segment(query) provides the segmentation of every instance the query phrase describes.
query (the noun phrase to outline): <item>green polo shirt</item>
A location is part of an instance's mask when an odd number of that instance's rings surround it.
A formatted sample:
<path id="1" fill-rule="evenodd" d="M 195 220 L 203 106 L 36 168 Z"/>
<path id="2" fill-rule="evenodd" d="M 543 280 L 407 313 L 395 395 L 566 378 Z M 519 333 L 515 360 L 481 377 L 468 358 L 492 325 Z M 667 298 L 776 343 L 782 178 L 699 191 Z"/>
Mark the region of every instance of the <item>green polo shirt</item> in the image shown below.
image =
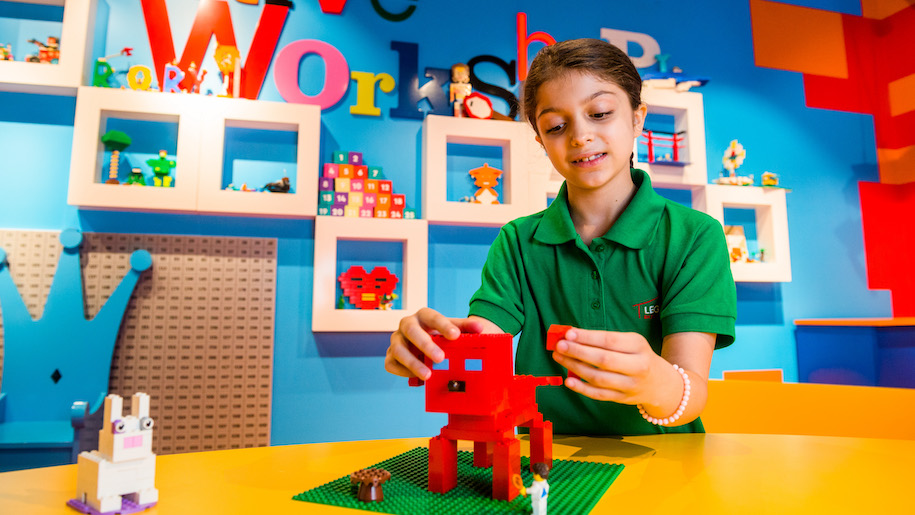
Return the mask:
<path id="1" fill-rule="evenodd" d="M 546 332 L 551 324 L 642 334 L 659 355 L 664 336 L 678 332 L 704 332 L 717 334 L 716 348 L 725 347 L 735 341 L 736 293 L 722 226 L 712 217 L 663 198 L 653 190 L 646 172 L 632 169 L 632 177 L 637 189 L 633 199 L 609 231 L 586 246 L 575 230 L 570 214 L 565 183 L 551 206 L 539 213 L 518 219 L 504 226 L 490 249 L 482 274 L 482 286 L 471 299 L 469 314 L 487 318 L 509 334 L 521 333 L 516 354 L 516 373 L 541 376 L 566 374 L 545 349 Z M 670 429 L 645 422 L 635 406 L 593 400 L 560 386 L 538 388 L 537 397 L 540 410 L 553 424 L 555 433 L 624 435 L 705 431 L 700 420 Z"/>

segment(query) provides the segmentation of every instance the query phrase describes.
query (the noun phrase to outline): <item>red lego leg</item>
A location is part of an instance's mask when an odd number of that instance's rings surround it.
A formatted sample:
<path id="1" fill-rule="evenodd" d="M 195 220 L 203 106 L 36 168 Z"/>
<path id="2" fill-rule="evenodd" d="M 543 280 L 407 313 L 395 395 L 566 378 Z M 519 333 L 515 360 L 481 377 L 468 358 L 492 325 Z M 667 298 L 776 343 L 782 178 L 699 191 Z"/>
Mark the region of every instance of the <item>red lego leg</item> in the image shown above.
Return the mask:
<path id="1" fill-rule="evenodd" d="M 439 436 L 430 439 L 429 448 L 428 479 L 428 489 L 430 492 L 445 493 L 456 487 L 457 463 L 457 442 L 454 440 L 449 440 Z"/>
<path id="2" fill-rule="evenodd" d="M 474 443 L 473 463 L 474 467 L 479 467 L 483 468 L 492 466 L 493 458 L 493 449 L 494 445 L 493 442 L 480 442 L 478 441 Z"/>
<path id="3" fill-rule="evenodd" d="M 539 463 L 545 463 L 548 467 L 552 468 L 552 425 L 550 421 L 543 421 L 541 414 L 539 422 L 535 420 L 530 430 L 530 464 Z"/>
<path id="4" fill-rule="evenodd" d="M 518 489 L 513 485 L 512 478 L 515 474 L 520 474 L 520 442 L 515 438 L 499 442 L 494 445 L 493 464 L 493 489 L 492 498 L 498 500 L 512 501 L 519 493 Z"/>

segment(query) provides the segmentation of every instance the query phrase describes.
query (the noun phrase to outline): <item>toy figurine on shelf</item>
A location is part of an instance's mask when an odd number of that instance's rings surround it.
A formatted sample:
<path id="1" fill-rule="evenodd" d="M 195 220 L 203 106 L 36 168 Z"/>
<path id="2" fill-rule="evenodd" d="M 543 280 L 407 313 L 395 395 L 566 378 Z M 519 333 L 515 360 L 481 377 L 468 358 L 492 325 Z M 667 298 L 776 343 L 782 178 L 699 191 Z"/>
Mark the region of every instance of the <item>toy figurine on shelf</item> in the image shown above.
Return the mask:
<path id="1" fill-rule="evenodd" d="M 731 141 L 723 156 L 722 161 L 724 168 L 728 173 L 726 177 L 722 171 L 721 177 L 715 180 L 715 184 L 733 185 L 748 186 L 753 184 L 754 180 L 752 175 L 748 176 L 738 176 L 736 171 L 743 163 L 746 157 L 746 150 L 736 139 Z"/>
<path id="2" fill-rule="evenodd" d="M 380 300 L 379 309 L 384 310 L 392 310 L 394 301 L 400 297 L 395 293 L 391 293 L 389 294 L 382 294 Z"/>
<path id="3" fill-rule="evenodd" d="M 106 150 L 111 152 L 109 163 L 109 169 L 108 178 L 104 184 L 120 184 L 118 177 L 119 172 L 120 152 L 127 148 L 132 142 L 131 138 L 124 132 L 116 130 L 109 130 L 101 137 L 101 141 L 105 147 Z"/>
<path id="4" fill-rule="evenodd" d="M 131 185 L 146 186 L 145 176 L 144 178 L 141 168 L 133 167 L 126 181 L 126 185 Z"/>
<path id="5" fill-rule="evenodd" d="M 39 53 L 36 55 L 31 55 L 26 58 L 27 62 L 56 64 L 59 60 L 60 49 L 59 44 L 59 38 L 54 36 L 49 36 L 45 44 L 35 39 L 29 39 L 28 42 L 37 45 L 39 49 Z"/>
<path id="6" fill-rule="evenodd" d="M 658 62 L 659 68 L 658 72 L 648 72 L 643 75 L 643 85 L 648 88 L 669 89 L 673 89 L 679 92 L 684 92 L 693 87 L 697 87 L 705 85 L 710 80 L 706 77 L 689 75 L 682 72 L 680 68 L 675 66 L 669 70 L 668 67 L 669 54 L 659 54 L 654 56 Z"/>
<path id="7" fill-rule="evenodd" d="M 150 397 L 144 393 L 135 393 L 131 400 L 131 415 L 122 416 L 123 400 L 119 395 L 110 394 L 104 400 L 104 423 L 99 433 L 98 451 L 79 453 L 78 460 L 76 498 L 69 500 L 67 505 L 83 513 L 103 514 L 116 513 L 134 513 L 149 508 L 158 502 L 158 491 L 155 486 L 156 455 L 152 453 L 153 419 L 149 417 Z"/>
<path id="8" fill-rule="evenodd" d="M 99 58 L 96 60 L 93 72 L 92 86 L 97 87 L 114 87 L 111 82 L 111 78 L 116 72 L 107 61 L 110 59 L 121 56 L 132 56 L 133 47 L 124 47 L 120 52 L 107 56 Z"/>
<path id="9" fill-rule="evenodd" d="M 493 107 L 492 102 L 488 97 L 477 92 L 473 92 L 466 97 L 463 102 L 464 113 L 467 117 L 481 119 L 512 120 L 511 118 L 498 112 Z"/>
<path id="10" fill-rule="evenodd" d="M 470 170 L 469 175 L 475 179 L 474 184 L 479 188 L 474 195 L 474 203 L 493 204 L 500 204 L 498 194 L 494 188 L 498 183 L 498 178 L 504 173 L 500 170 L 489 166 L 487 162 L 484 166 Z"/>
<path id="11" fill-rule="evenodd" d="M 470 83 L 470 70 L 468 65 L 463 63 L 457 63 L 451 67 L 451 83 L 449 88 L 450 94 L 450 100 L 453 105 L 453 115 L 456 117 L 464 117 L 463 107 L 465 98 L 472 93 L 472 87 Z"/>
<path id="12" fill-rule="evenodd" d="M 265 185 L 263 189 L 265 191 L 279 193 L 288 193 L 291 187 L 289 177 L 284 177 L 276 181 L 272 182 Z"/>
<path id="13" fill-rule="evenodd" d="M 549 485 L 546 480 L 549 475 L 550 468 L 547 464 L 538 462 L 531 465 L 531 469 L 533 476 L 533 481 L 530 487 L 525 488 L 520 476 L 516 475 L 516 486 L 519 486 L 519 490 L 522 497 L 530 493 L 531 497 L 532 515 L 547 515 L 547 502 L 549 491 Z"/>
<path id="14" fill-rule="evenodd" d="M 200 86 L 207 73 L 207 70 L 198 70 L 197 64 L 192 61 L 185 72 L 183 80 L 179 82 L 180 89 L 186 93 L 196 94 L 200 94 Z"/>
<path id="15" fill-rule="evenodd" d="M 351 484 L 358 485 L 358 490 L 357 497 L 359 501 L 366 502 L 379 502 L 384 500 L 383 490 L 382 485 L 391 478 L 391 473 L 384 469 L 369 468 L 357 470 L 350 475 Z"/>
<path id="16" fill-rule="evenodd" d="M 218 45 L 215 50 L 214 55 L 220 74 L 220 78 L 222 82 L 222 87 L 218 96 L 223 97 L 240 97 L 240 87 L 241 83 L 239 75 L 241 67 L 240 64 L 240 55 L 238 50 L 235 46 L 225 45 Z"/>
<path id="17" fill-rule="evenodd" d="M 156 187 L 171 187 L 172 185 L 171 169 L 176 166 L 176 161 L 167 159 L 167 152 L 164 150 L 160 150 L 157 158 L 151 158 L 146 161 L 148 165 L 152 167 L 154 174 L 153 180 Z"/>
<path id="18" fill-rule="evenodd" d="M 772 172 L 767 171 L 762 173 L 761 180 L 761 185 L 765 187 L 777 187 L 779 184 L 779 176 Z"/>
<path id="19" fill-rule="evenodd" d="M 10 43 L 5 45 L 0 45 L 0 61 L 12 61 L 14 60 Z"/>

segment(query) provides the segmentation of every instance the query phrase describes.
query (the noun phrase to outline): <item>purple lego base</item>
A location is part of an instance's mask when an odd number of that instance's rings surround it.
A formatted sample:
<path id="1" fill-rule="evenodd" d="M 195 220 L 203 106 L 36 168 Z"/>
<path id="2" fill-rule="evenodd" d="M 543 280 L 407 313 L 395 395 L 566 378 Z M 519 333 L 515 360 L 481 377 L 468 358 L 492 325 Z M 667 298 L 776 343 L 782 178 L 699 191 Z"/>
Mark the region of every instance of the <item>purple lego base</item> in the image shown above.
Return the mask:
<path id="1" fill-rule="evenodd" d="M 120 509 L 107 512 L 100 512 L 88 505 L 77 499 L 70 499 L 67 503 L 68 506 L 82 513 L 98 515 L 120 514 L 125 515 L 143 511 L 155 505 L 156 502 L 149 503 L 141 505 L 134 503 L 126 498 L 122 498 L 122 505 Z"/>

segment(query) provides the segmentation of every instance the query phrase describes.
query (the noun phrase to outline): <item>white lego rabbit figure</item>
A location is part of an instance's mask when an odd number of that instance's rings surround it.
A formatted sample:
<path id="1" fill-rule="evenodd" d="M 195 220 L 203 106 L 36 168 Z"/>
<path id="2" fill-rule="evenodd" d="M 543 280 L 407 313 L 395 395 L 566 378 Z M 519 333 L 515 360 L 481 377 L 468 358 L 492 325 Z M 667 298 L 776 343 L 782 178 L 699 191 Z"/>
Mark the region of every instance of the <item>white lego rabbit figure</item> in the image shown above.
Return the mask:
<path id="1" fill-rule="evenodd" d="M 158 492 L 154 485 L 156 456 L 152 452 L 152 435 L 153 421 L 149 416 L 150 396 L 144 393 L 137 393 L 132 396 L 131 415 L 122 416 L 123 399 L 114 393 L 105 398 L 103 427 L 99 432 L 99 450 L 79 453 L 78 462 L 77 497 L 67 504 L 85 513 L 130 513 L 144 509 L 156 503 L 158 499 Z"/>

